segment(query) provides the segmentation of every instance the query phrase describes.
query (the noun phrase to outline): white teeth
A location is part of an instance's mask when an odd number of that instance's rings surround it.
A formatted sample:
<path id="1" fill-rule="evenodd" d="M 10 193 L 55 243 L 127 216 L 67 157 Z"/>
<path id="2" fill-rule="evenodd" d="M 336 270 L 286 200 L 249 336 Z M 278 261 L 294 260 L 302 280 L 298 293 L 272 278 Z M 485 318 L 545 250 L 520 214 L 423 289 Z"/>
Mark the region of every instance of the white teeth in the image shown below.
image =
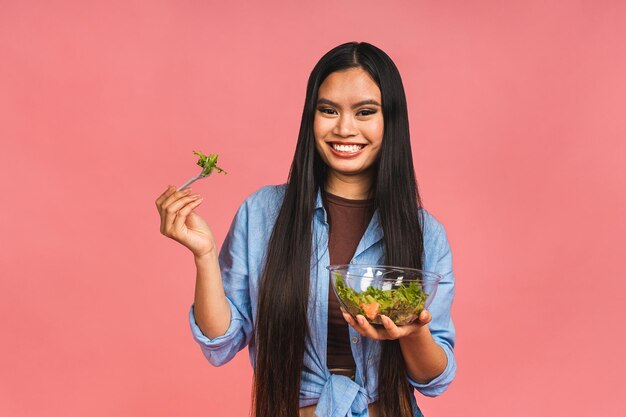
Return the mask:
<path id="1" fill-rule="evenodd" d="M 358 151 L 364 147 L 364 145 L 344 145 L 336 144 L 336 143 L 332 145 L 334 150 L 340 152 L 348 152 L 352 153 Z"/>

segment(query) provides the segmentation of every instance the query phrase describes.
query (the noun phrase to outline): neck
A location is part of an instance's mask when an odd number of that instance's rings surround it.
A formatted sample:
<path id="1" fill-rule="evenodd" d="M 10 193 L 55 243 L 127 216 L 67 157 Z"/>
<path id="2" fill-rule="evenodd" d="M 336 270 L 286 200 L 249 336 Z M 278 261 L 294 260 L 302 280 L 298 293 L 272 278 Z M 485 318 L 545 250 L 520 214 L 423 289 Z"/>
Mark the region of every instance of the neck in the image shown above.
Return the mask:
<path id="1" fill-rule="evenodd" d="M 334 195 L 348 199 L 359 200 L 364 200 L 370 198 L 370 192 L 373 179 L 371 173 L 352 176 L 343 175 L 333 172 L 329 172 L 327 176 L 325 187 L 326 191 Z"/>

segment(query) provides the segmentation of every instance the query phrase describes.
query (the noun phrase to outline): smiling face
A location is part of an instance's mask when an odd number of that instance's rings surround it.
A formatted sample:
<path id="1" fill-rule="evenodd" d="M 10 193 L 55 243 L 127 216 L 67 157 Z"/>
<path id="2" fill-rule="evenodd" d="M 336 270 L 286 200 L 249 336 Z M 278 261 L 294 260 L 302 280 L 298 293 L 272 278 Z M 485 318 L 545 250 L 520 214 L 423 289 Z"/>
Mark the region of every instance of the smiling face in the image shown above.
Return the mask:
<path id="1" fill-rule="evenodd" d="M 328 167 L 326 188 L 331 193 L 350 198 L 358 198 L 368 191 L 372 181 L 374 166 L 382 145 L 384 129 L 381 94 L 379 87 L 367 72 L 359 67 L 331 73 L 320 86 L 313 127 L 317 151 Z"/>

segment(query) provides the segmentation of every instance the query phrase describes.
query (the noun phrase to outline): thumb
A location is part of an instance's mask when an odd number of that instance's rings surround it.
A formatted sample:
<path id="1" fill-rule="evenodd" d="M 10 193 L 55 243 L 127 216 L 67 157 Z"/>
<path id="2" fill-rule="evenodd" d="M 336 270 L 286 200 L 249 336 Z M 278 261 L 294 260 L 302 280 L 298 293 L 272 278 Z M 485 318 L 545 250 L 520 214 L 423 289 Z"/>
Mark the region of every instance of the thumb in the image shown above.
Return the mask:
<path id="1" fill-rule="evenodd" d="M 418 317 L 418 322 L 419 320 L 420 324 L 425 324 L 429 323 L 432 319 L 432 316 L 428 310 L 425 309 L 421 311 Z"/>

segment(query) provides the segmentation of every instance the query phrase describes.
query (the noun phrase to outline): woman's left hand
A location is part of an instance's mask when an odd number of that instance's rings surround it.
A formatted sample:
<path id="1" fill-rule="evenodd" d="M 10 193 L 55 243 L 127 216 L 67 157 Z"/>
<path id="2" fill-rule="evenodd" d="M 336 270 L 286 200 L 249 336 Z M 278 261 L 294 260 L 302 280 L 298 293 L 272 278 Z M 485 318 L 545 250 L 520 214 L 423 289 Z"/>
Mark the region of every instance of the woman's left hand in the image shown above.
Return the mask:
<path id="1" fill-rule="evenodd" d="M 345 320 L 350 325 L 362 336 L 377 340 L 395 340 L 416 334 L 426 325 L 432 320 L 431 314 L 424 308 L 415 321 L 406 325 L 398 326 L 387 316 L 381 315 L 381 320 L 384 327 L 372 326 L 363 315 L 357 315 L 357 321 L 342 308 L 342 313 Z"/>

